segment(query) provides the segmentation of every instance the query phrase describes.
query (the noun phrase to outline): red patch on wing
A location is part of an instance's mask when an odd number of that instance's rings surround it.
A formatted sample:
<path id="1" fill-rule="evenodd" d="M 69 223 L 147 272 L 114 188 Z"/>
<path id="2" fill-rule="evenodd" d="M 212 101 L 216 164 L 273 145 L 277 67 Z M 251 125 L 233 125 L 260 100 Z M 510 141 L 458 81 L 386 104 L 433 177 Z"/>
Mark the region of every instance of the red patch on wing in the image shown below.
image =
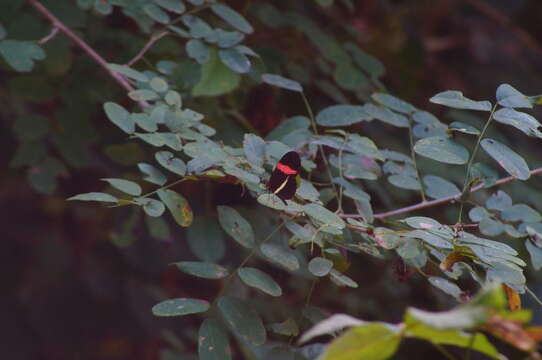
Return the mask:
<path id="1" fill-rule="evenodd" d="M 281 171 L 283 173 L 287 175 L 292 175 L 297 174 L 297 171 L 293 169 L 286 165 L 279 162 L 278 164 L 277 162 L 277 169 Z"/>

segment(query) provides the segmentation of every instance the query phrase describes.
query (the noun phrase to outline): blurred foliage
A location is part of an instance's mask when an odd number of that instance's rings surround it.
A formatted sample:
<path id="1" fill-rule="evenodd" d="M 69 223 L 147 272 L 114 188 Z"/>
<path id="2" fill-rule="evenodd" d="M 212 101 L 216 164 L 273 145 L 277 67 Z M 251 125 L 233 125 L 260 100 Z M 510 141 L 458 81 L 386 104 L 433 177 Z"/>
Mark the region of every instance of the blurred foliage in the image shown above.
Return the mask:
<path id="1" fill-rule="evenodd" d="M 535 271 L 542 267 L 542 228 L 540 178 L 528 172 L 541 166 L 538 150 L 542 129 L 536 118 L 539 103 L 541 5 L 536 1 L 443 0 L 437 7 L 432 1 L 292 1 L 118 0 L 7 0 L 0 2 L 0 114 L 5 151 L 1 161 L 9 170 L 2 179 L 5 238 L 3 281 L 10 296 L 2 299 L 5 358 L 173 359 L 228 359 L 335 358 L 347 348 L 364 358 L 393 358 L 434 358 L 464 355 L 453 344 L 496 357 L 499 352 L 513 358 L 524 352 L 535 356 L 538 328 L 523 329 L 530 316 L 521 307 L 519 294 L 532 293 L 523 302 L 532 305 L 540 288 Z M 296 197 L 285 205 L 263 185 L 279 158 L 293 148 L 301 155 L 303 170 Z M 329 344 L 292 345 L 294 338 L 333 313 L 345 313 L 373 322 L 355 326 Z M 402 213 L 390 219 L 385 212 L 456 195 L 455 201 Z M 98 53 L 89 55 L 46 16 L 51 13 Z M 440 310 L 465 302 L 446 316 L 465 323 L 454 325 L 422 310 Z M 469 302 L 473 293 L 491 281 L 507 284 L 476 298 Z M 113 209 L 64 200 L 102 201 Z M 518 180 L 495 186 L 506 175 Z M 377 350 L 363 347 L 374 342 Z"/>

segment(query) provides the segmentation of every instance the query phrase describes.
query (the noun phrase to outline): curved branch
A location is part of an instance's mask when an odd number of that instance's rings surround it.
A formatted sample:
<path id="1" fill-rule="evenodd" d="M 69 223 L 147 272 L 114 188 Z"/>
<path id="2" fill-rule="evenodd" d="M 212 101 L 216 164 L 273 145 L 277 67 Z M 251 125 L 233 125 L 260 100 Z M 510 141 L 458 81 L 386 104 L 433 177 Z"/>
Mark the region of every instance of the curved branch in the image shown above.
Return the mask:
<path id="1" fill-rule="evenodd" d="M 389 217 L 427 208 L 459 200 L 462 194 L 460 193 L 457 194 L 429 201 L 423 201 L 419 203 L 405 207 L 390 211 L 381 213 L 374 214 L 374 218 L 381 220 Z M 518 180 L 514 177 L 510 176 L 498 180 L 493 186 L 497 186 Z M 355 214 L 341 214 L 340 216 L 343 218 L 361 218 L 361 215 Z M 530 171 L 530 176 L 538 175 L 542 174 L 542 167 Z M 470 192 L 472 193 L 483 189 L 485 185 L 481 184 L 472 188 Z"/>
<path id="2" fill-rule="evenodd" d="M 71 30 L 67 27 L 45 7 L 37 0 L 28 0 L 29 4 L 31 5 L 47 19 L 52 25 L 71 39 L 102 67 L 128 92 L 133 91 L 134 89 L 123 76 L 109 69 L 108 63 L 91 47 Z M 150 105 L 145 101 L 138 101 L 140 107 L 144 108 Z"/>
<path id="3" fill-rule="evenodd" d="M 134 58 L 127 63 L 126 64 L 127 66 L 131 66 L 140 60 L 144 55 L 150 48 L 155 43 L 165 36 L 170 34 L 169 31 L 164 31 L 152 37 L 151 38 L 138 53 Z"/>

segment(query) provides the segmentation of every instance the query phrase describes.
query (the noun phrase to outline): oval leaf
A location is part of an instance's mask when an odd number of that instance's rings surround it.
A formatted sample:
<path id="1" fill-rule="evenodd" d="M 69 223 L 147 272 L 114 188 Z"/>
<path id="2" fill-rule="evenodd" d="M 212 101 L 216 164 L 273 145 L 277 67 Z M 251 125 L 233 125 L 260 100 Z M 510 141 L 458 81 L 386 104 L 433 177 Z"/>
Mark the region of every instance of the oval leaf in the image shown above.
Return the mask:
<path id="1" fill-rule="evenodd" d="M 138 196 L 140 195 L 142 191 L 141 187 L 137 183 L 130 181 L 122 179 L 108 178 L 102 178 L 101 180 L 108 182 L 110 185 L 119 190 L 130 195 Z"/>
<path id="2" fill-rule="evenodd" d="M 312 259 L 311 260 L 308 265 L 308 269 L 314 276 L 321 277 L 325 276 L 329 273 L 333 266 L 333 262 L 327 259 L 320 257 L 316 257 Z"/>
<path id="3" fill-rule="evenodd" d="M 320 111 L 316 117 L 316 121 L 319 125 L 324 126 L 336 127 L 341 126 L 348 126 L 364 120 L 369 120 L 372 118 L 365 111 L 362 106 L 346 105 L 333 105 L 335 106 L 330 106 Z"/>
<path id="4" fill-rule="evenodd" d="M 238 274 L 241 280 L 248 286 L 253 287 L 262 291 L 263 292 L 276 297 L 282 295 L 282 290 L 280 286 L 267 274 L 255 268 L 245 267 L 238 270 Z"/>
<path id="5" fill-rule="evenodd" d="M 218 307 L 225 321 L 232 331 L 243 340 L 253 345 L 261 345 L 265 343 L 266 339 L 266 331 L 261 319 L 257 312 L 253 310 L 250 306 L 240 299 L 228 296 L 223 296 L 218 299 Z"/>
<path id="6" fill-rule="evenodd" d="M 303 206 L 303 209 L 309 216 L 322 223 L 328 225 L 335 227 L 342 230 L 345 226 L 345 222 L 336 214 L 327 209 L 322 206 L 315 203 L 311 203 Z"/>
<path id="7" fill-rule="evenodd" d="M 172 190 L 163 190 L 161 189 L 156 192 L 162 201 L 166 206 L 172 215 L 176 223 L 183 227 L 189 227 L 193 220 L 193 213 L 188 202 L 184 197 Z"/>
<path id="8" fill-rule="evenodd" d="M 451 140 L 444 137 L 435 136 L 433 137 L 424 138 L 416 142 L 414 149 L 416 153 L 425 157 L 444 163 L 460 165 L 467 163 L 469 156 L 468 150 L 464 147 Z"/>
<path id="9" fill-rule="evenodd" d="M 227 269 L 217 264 L 206 262 L 177 262 L 172 264 L 178 267 L 177 268 L 183 272 L 197 277 L 209 279 L 220 279 L 225 277 L 229 274 Z"/>
<path id="10" fill-rule="evenodd" d="M 200 360 L 231 360 L 231 350 L 228 341 L 227 335 L 220 325 L 216 320 L 210 318 L 204 320 L 200 327 L 198 334 L 198 354 Z"/>
<path id="11" fill-rule="evenodd" d="M 135 129 L 135 122 L 131 118 L 129 112 L 121 106 L 115 103 L 111 102 L 106 102 L 103 106 L 104 110 L 110 121 L 127 133 L 130 134 L 134 133 Z"/>
<path id="12" fill-rule="evenodd" d="M 98 192 L 91 192 L 89 193 L 79 194 L 75 196 L 69 198 L 66 200 L 92 201 L 107 202 L 113 203 L 117 203 L 118 199 L 110 194 Z"/>
<path id="13" fill-rule="evenodd" d="M 286 89 L 299 92 L 302 92 L 303 90 L 302 86 L 297 82 L 293 80 L 283 77 L 279 75 L 271 74 L 263 74 L 261 77 L 263 82 L 267 83 L 267 84 Z"/>
<path id="14" fill-rule="evenodd" d="M 253 28 L 252 27 L 243 16 L 236 11 L 229 7 L 223 4 L 215 4 L 211 6 L 211 10 L 217 15 L 233 27 L 240 31 L 244 33 L 249 34 L 253 32 Z"/>
<path id="15" fill-rule="evenodd" d="M 233 208 L 226 206 L 218 206 L 217 208 L 219 221 L 224 231 L 241 245 L 247 248 L 252 248 L 255 243 L 254 233 L 252 227 L 249 222 L 245 219 Z"/>
<path id="16" fill-rule="evenodd" d="M 430 102 L 454 108 L 460 109 L 464 109 L 484 111 L 491 111 L 492 105 L 489 101 L 475 101 L 467 98 L 463 96 L 462 92 L 458 91 L 446 91 L 438 94 L 434 96 L 430 99 Z"/>
<path id="17" fill-rule="evenodd" d="M 530 171 L 528 166 L 524 159 L 505 145 L 492 139 L 482 139 L 481 144 L 482 148 L 503 168 L 511 175 L 516 178 L 522 180 L 527 180 L 530 176 Z"/>
<path id="18" fill-rule="evenodd" d="M 211 305 L 207 301 L 198 299 L 180 298 L 178 299 L 170 299 L 159 303 L 153 306 L 152 311 L 155 316 L 162 316 L 166 317 L 173 316 L 180 316 L 197 313 L 201 313 L 207 311 Z"/>

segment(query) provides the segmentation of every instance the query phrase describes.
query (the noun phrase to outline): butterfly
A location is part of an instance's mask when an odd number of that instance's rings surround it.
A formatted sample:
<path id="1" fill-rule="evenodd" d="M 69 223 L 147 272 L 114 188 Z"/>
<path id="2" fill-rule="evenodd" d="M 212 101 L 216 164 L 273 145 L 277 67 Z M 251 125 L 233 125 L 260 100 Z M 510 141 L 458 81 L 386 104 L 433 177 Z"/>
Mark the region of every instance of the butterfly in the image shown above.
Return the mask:
<path id="1" fill-rule="evenodd" d="M 291 151 L 284 154 L 277 164 L 267 184 L 267 188 L 269 191 L 277 196 L 287 205 L 286 200 L 292 199 L 296 193 L 297 185 L 297 178 L 300 168 L 300 158 L 298 153 L 294 151 Z"/>

